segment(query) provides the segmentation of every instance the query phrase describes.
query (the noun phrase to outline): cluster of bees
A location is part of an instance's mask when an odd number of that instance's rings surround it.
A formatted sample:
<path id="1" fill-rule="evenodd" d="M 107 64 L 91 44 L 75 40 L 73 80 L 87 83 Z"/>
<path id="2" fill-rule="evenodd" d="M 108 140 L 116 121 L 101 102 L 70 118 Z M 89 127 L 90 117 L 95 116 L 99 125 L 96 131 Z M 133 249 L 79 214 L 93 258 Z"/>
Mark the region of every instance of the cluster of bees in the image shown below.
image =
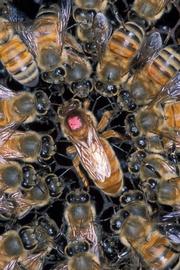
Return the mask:
<path id="1" fill-rule="evenodd" d="M 179 171 L 180 143 L 180 21 L 180 2 L 176 0 L 114 0 L 56 0 L 13 1 L 1 0 L 0 5 L 0 59 L 1 63 L 0 78 L 0 241 L 0 270 L 101 270 L 109 270 L 113 269 L 132 270 L 180 270 L 180 175 Z M 166 16 L 172 19 L 172 26 L 165 25 Z M 34 10 L 32 15 L 28 5 Z"/>

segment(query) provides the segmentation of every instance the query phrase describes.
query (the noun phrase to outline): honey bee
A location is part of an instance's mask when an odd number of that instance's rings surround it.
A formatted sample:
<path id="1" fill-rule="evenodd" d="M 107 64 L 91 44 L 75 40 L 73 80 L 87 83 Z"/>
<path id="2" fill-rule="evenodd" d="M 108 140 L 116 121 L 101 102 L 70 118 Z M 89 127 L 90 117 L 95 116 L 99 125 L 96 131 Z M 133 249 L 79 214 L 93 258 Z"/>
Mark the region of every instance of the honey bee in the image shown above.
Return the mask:
<path id="1" fill-rule="evenodd" d="M 150 103 L 163 88 L 171 82 L 176 75 L 180 69 L 180 55 L 178 46 L 173 45 L 169 45 L 156 53 L 151 57 L 149 59 L 144 66 L 140 70 L 136 72 L 129 82 L 129 90 L 137 105 L 145 105 Z"/>
<path id="2" fill-rule="evenodd" d="M 35 183 L 35 177 L 36 173 L 34 167 L 30 165 L 25 165 L 21 166 L 18 162 L 14 162 L 12 161 L 8 162 L 4 160 L 3 163 L 1 160 L 0 167 L 0 190 L 7 193 L 13 193 L 19 189 L 20 189 L 24 190 L 32 188 Z"/>
<path id="3" fill-rule="evenodd" d="M 40 158 L 46 160 L 50 159 L 55 152 L 55 147 L 53 139 L 50 135 L 41 135 L 36 132 L 32 131 L 28 131 L 24 132 L 20 131 L 14 131 L 14 132 L 8 127 L 4 128 L 0 135 L 1 139 L 1 149 L 0 154 L 2 158 L 7 159 L 17 159 L 22 160 L 26 162 L 36 162 Z"/>
<path id="4" fill-rule="evenodd" d="M 85 240 L 91 243 L 91 250 L 94 254 L 98 255 L 98 246 L 97 227 L 93 224 L 95 220 L 95 209 L 94 205 L 90 202 L 90 198 L 88 193 L 80 190 L 76 190 L 75 192 L 71 192 L 67 195 L 66 199 L 67 203 L 66 209 L 64 215 L 66 220 L 68 224 L 68 230 L 67 237 L 68 241 L 83 240 Z"/>
<path id="5" fill-rule="evenodd" d="M 54 72 L 47 72 L 43 75 L 46 77 L 46 82 L 51 83 L 59 83 L 63 81 L 67 84 L 69 88 L 72 93 L 81 97 L 87 97 L 89 93 L 92 89 L 93 88 L 92 81 L 90 78 L 92 72 L 92 68 L 90 62 L 88 61 L 86 56 L 85 56 L 81 46 L 80 46 L 72 35 L 68 34 L 66 34 L 66 40 L 68 40 L 64 43 L 64 47 L 62 51 L 61 58 L 61 71 L 63 68 L 63 71 L 61 72 L 55 70 Z"/>
<path id="6" fill-rule="evenodd" d="M 145 137 L 145 135 L 137 137 L 135 140 L 135 144 L 138 149 L 145 150 L 146 152 L 153 153 L 157 153 L 162 154 L 166 153 L 170 155 L 173 154 L 179 153 L 180 151 L 180 145 L 176 144 L 175 143 L 174 141 L 169 139 L 152 133 L 148 133 Z"/>
<path id="7" fill-rule="evenodd" d="M 156 224 L 150 219 L 151 211 L 152 211 L 149 205 L 144 201 L 143 194 L 139 191 L 131 191 L 123 194 L 121 198 L 121 204 L 124 208 L 120 210 L 111 218 L 111 229 L 119 235 L 120 240 L 124 245 L 132 250 L 139 257 L 142 264 L 151 269 L 157 270 L 169 268 L 176 270 L 178 270 L 180 266 L 179 255 L 177 251 L 177 247 L 176 242 L 172 242 L 156 228 Z"/>
<path id="8" fill-rule="evenodd" d="M 10 75 L 17 81 L 21 84 L 26 86 L 33 87 L 37 85 L 39 80 L 39 71 L 33 56 L 28 49 L 28 48 L 18 35 L 16 34 L 12 24 L 11 23 L 11 22 L 6 19 L 2 17 L 0 17 L 0 33 L 1 31 L 0 40 L 0 59 L 2 63 L 5 67 Z"/>
<path id="9" fill-rule="evenodd" d="M 179 208 L 180 204 L 180 178 L 178 177 L 174 178 L 171 178 L 167 180 L 161 179 L 151 179 L 151 178 L 146 181 L 144 187 L 144 191 L 146 191 L 148 198 L 148 200 L 152 202 L 157 201 L 161 204 L 171 206 L 175 208 Z"/>
<path id="10" fill-rule="evenodd" d="M 86 187 L 88 186 L 88 181 L 79 166 L 80 162 L 96 186 L 102 190 L 106 194 L 113 196 L 118 196 L 122 189 L 123 185 L 123 176 L 121 168 L 118 159 L 115 154 L 107 139 L 111 137 L 114 137 L 122 139 L 121 135 L 113 130 L 109 130 L 104 132 L 99 135 L 98 132 L 102 132 L 109 121 L 112 115 L 110 111 L 105 112 L 98 125 L 94 116 L 88 109 L 89 105 L 90 105 L 88 100 L 85 101 L 82 108 L 79 100 L 74 99 L 67 102 L 63 105 L 59 107 L 58 113 L 60 118 L 61 127 L 65 135 L 70 141 L 74 145 L 67 148 L 67 152 L 70 154 L 78 153 L 73 161 L 74 167 L 80 178 Z"/>
<path id="11" fill-rule="evenodd" d="M 127 80 L 130 67 L 133 60 L 136 57 L 140 50 L 144 41 L 145 35 L 143 28 L 134 22 L 127 22 L 117 30 L 114 31 L 110 39 L 107 44 L 104 54 L 103 54 L 100 62 L 98 63 L 96 71 L 97 79 L 95 86 L 96 91 L 102 95 L 109 96 L 116 95 L 118 91 L 119 85 Z"/>
<path id="12" fill-rule="evenodd" d="M 83 44 L 84 50 L 88 53 L 92 55 L 99 56 L 102 51 L 104 48 L 108 39 L 109 38 L 112 31 L 111 27 L 108 21 L 108 19 L 104 14 L 107 9 L 108 5 L 108 1 L 106 0 L 104 1 L 92 1 L 90 4 L 90 1 L 74 1 L 73 16 L 74 20 L 78 23 L 76 30 L 76 33 L 78 38 Z"/>
<path id="13" fill-rule="evenodd" d="M 58 198 L 62 193 L 63 188 L 61 182 L 55 174 L 49 173 L 51 174 L 48 174 L 44 177 L 36 177 L 34 185 L 30 188 L 25 190 L 20 189 L 11 194 L 9 194 L 1 193 L 0 200 L 0 220 L 9 220 L 13 218 L 16 218 L 21 219 L 26 215 L 34 208 L 39 208 L 47 205 L 56 198 Z"/>
<path id="14" fill-rule="evenodd" d="M 172 1 L 168 0 L 161 0 L 157 2 L 158 1 L 152 0 L 148 0 L 145 2 L 142 0 L 134 0 L 134 2 L 132 8 L 137 14 L 140 17 L 146 20 L 150 23 L 154 22 L 159 19 L 163 14 L 165 11 L 165 9 L 167 6 Z"/>
<path id="15" fill-rule="evenodd" d="M 42 223 L 32 227 L 26 226 L 21 227 L 18 232 L 15 230 L 10 230 L 0 236 L 1 258 L 0 269 L 8 269 L 12 270 L 27 269 L 27 270 L 42 269 L 44 262 L 45 256 L 52 250 L 53 246 L 53 235 L 51 235 L 52 231 L 57 230 L 57 226 L 53 220 L 52 221 L 48 216 L 48 220 L 46 217 L 46 226 Z"/>
<path id="16" fill-rule="evenodd" d="M 178 165 L 172 163 L 166 158 L 159 154 L 151 154 L 151 153 L 147 155 L 145 152 L 141 151 L 135 151 L 130 157 L 128 161 L 129 169 L 132 173 L 138 173 L 138 174 L 143 182 L 150 178 L 157 179 L 162 179 L 165 181 L 169 179 L 174 178 L 178 176 Z"/>
<path id="17" fill-rule="evenodd" d="M 100 262 L 97 256 L 96 255 L 89 252 L 89 245 L 87 241 L 73 241 L 68 244 L 65 249 L 65 252 L 68 258 L 67 263 L 62 264 L 58 264 L 54 269 L 55 270 L 85 270 L 83 269 L 92 270 L 98 270 L 102 269 Z"/>
<path id="18" fill-rule="evenodd" d="M 0 86 L 0 126 L 3 127 L 13 122 L 20 123 L 23 121 L 27 123 L 31 122 L 35 120 L 36 116 L 38 116 L 46 114 L 49 108 L 50 104 L 49 100 L 46 94 L 42 91 L 38 91 L 34 93 L 22 92 L 16 93 L 9 89 L 1 85 Z"/>
<path id="19" fill-rule="evenodd" d="M 127 117 L 126 121 L 128 130 L 132 136 L 141 136 L 151 134 L 155 134 L 168 139 L 175 142 L 175 144 L 179 145 L 179 110 L 180 102 L 178 101 L 180 84 L 180 73 L 178 73 L 169 84 L 163 88 L 159 94 L 155 97 L 151 103 L 145 106 L 140 109 L 133 115 Z"/>
<path id="20" fill-rule="evenodd" d="M 49 73 L 54 72 L 54 74 L 61 75 L 60 73 L 65 71 L 61 66 L 61 56 L 63 48 L 65 31 L 66 29 L 70 14 L 71 4 L 71 0 L 66 1 L 62 0 L 64 1 L 60 1 L 60 5 L 56 4 L 52 4 L 48 5 L 44 4 L 40 6 L 38 13 L 34 21 L 33 25 L 26 29 L 22 31 L 22 34 L 26 43 L 28 44 L 31 50 L 35 56 L 36 61 L 41 71 L 42 79 L 46 81 L 45 79 L 47 74 L 42 75 L 45 72 Z"/>

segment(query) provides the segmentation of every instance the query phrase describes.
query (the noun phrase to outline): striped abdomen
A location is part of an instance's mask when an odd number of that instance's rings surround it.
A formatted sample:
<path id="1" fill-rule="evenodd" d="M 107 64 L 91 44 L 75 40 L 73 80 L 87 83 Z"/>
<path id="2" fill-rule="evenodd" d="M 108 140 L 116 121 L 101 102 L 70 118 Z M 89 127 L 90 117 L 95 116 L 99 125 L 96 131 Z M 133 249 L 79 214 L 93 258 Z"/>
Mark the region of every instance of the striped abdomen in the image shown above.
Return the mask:
<path id="1" fill-rule="evenodd" d="M 40 9 L 35 20 L 33 28 L 34 30 L 34 39 L 37 49 L 37 59 L 38 65 L 40 69 L 45 71 L 52 70 L 57 67 L 58 67 L 60 61 L 60 57 L 62 48 L 62 41 L 60 38 L 62 29 L 59 29 L 62 27 L 59 16 L 59 6 L 54 4 L 47 8 L 46 9 L 43 5 Z"/>
<path id="2" fill-rule="evenodd" d="M 180 128 L 180 101 L 177 101 L 177 102 L 166 104 L 164 109 L 165 119 L 167 126 L 171 128 L 178 129 Z"/>
<path id="3" fill-rule="evenodd" d="M 120 167 L 120 164 L 116 155 L 114 151 L 107 140 L 100 138 L 100 140 L 105 152 L 110 163 L 111 169 L 111 173 L 110 177 L 106 178 L 104 182 L 96 181 L 94 180 L 95 184 L 105 193 L 109 195 L 114 197 L 119 195 L 122 189 L 123 185 L 123 175 L 122 171 Z"/>
<path id="4" fill-rule="evenodd" d="M 178 261 L 179 255 L 172 250 L 171 249 L 169 240 L 162 235 L 157 231 L 155 231 L 149 235 L 148 239 L 149 240 L 145 239 L 144 243 L 139 243 L 139 247 L 136 251 L 138 252 L 145 262 L 149 268 L 149 269 L 158 270 L 163 270 L 167 268 L 165 267 L 173 267 L 169 269 L 177 269 L 175 268 L 178 263 Z"/>
<path id="5" fill-rule="evenodd" d="M 108 47 L 109 51 L 116 56 L 122 58 L 128 58 L 130 61 L 135 56 L 141 47 L 144 37 L 144 32 L 142 28 L 136 24 L 132 22 L 127 22 L 124 28 L 122 27 L 117 31 L 114 32 L 110 40 Z"/>
<path id="6" fill-rule="evenodd" d="M 39 72 L 36 63 L 33 58 L 25 44 L 22 41 L 17 35 L 14 35 L 9 41 L 1 45 L 0 46 L 0 57 L 2 64 L 3 64 L 14 79 L 23 85 L 26 85 L 32 87 L 36 86 L 39 80 Z"/>
<path id="7" fill-rule="evenodd" d="M 180 68 L 180 54 L 176 48 L 175 46 L 168 46 L 161 50 L 157 57 L 154 60 L 148 67 L 148 74 L 152 80 L 153 80 L 162 86 L 162 87 L 168 83 L 170 79 L 172 79 L 179 70 Z"/>

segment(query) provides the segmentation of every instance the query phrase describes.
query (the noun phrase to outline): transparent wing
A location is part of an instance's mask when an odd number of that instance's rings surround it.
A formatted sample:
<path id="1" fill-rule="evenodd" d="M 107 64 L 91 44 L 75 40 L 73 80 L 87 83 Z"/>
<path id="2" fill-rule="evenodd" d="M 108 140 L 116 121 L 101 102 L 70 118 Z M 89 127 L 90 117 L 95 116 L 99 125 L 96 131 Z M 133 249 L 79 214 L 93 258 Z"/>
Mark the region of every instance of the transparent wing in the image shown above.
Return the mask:
<path id="1" fill-rule="evenodd" d="M 17 260 L 11 260 L 11 261 L 8 265 L 7 264 L 5 268 L 2 269 L 4 270 L 18 270 L 19 269 L 20 270 L 20 268 L 19 268 Z"/>
<path id="2" fill-rule="evenodd" d="M 30 255 L 26 258 L 23 259 L 22 264 L 23 268 L 30 270 L 39 269 L 37 270 L 42 269 L 43 263 L 45 258 L 45 254 L 43 254 L 43 252 L 39 253 Z"/>
<path id="3" fill-rule="evenodd" d="M 167 100 L 176 99 L 180 99 L 180 72 L 178 72 L 175 77 L 171 79 L 169 83 L 164 87 L 162 89 L 156 96 L 149 105 L 148 107 L 153 107 L 154 105 Z"/>
<path id="4" fill-rule="evenodd" d="M 109 161 L 103 147 L 101 142 L 100 141 L 94 128 L 90 127 L 88 133 L 88 137 L 86 142 L 82 141 L 74 141 L 73 137 L 71 139 L 75 146 L 81 160 L 82 164 L 89 174 L 94 180 L 104 182 L 106 178 L 110 177 L 111 173 L 111 169 Z"/>
<path id="5" fill-rule="evenodd" d="M 73 0 L 58 0 L 58 3 L 60 7 L 60 17 L 61 15 L 60 19 L 62 22 L 62 30 L 66 29 L 69 19 L 71 13 L 72 1 Z"/>
<path id="6" fill-rule="evenodd" d="M 139 53 L 133 60 L 131 64 L 133 68 L 138 69 L 139 69 L 149 61 L 153 61 L 153 60 L 157 55 L 157 54 L 162 47 L 162 40 L 161 36 L 159 32 L 152 32 L 145 37 L 147 38 L 145 38 Z"/>
<path id="7" fill-rule="evenodd" d="M 5 99 L 16 96 L 17 94 L 10 89 L 2 85 L 0 85 L 0 99 Z"/>
<path id="8" fill-rule="evenodd" d="M 109 23 L 107 18 L 103 13 L 99 12 L 98 12 L 95 17 L 93 21 L 92 30 L 94 33 L 94 39 L 97 46 L 97 52 L 98 58 L 100 58 L 104 52 L 105 50 L 106 45 L 110 37 L 112 32 L 112 28 Z"/>

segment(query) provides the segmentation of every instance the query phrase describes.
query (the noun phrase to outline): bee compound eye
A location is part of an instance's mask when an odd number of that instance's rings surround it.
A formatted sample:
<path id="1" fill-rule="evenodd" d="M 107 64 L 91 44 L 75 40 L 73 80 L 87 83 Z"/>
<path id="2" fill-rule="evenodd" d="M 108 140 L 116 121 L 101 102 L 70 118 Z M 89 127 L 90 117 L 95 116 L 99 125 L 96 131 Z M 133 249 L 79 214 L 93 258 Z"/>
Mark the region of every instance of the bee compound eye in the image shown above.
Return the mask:
<path id="1" fill-rule="evenodd" d="M 109 97 L 117 95 L 118 90 L 116 86 L 112 84 L 105 84 L 99 81 L 97 81 L 95 85 L 95 88 L 97 92 L 104 96 L 108 96 Z"/>
<path id="2" fill-rule="evenodd" d="M 58 77 L 63 79 L 65 77 L 66 73 L 65 68 L 61 67 L 59 67 L 55 69 L 53 73 L 54 78 L 55 77 Z"/>
<path id="3" fill-rule="evenodd" d="M 42 115 L 46 113 L 47 113 L 48 110 L 50 106 L 50 102 L 47 95 L 42 91 L 38 91 L 35 93 L 36 101 L 36 109 L 39 114 Z"/>
<path id="4" fill-rule="evenodd" d="M 74 251 L 73 247 L 69 247 L 69 246 L 65 248 L 65 252 L 68 257 L 70 257 L 74 256 Z"/>
<path id="5" fill-rule="evenodd" d="M 9 234 L 4 241 L 4 249 L 7 255 L 10 256 L 19 256 L 23 250 L 23 246 L 21 240 L 18 235 L 14 234 Z"/>
<path id="6" fill-rule="evenodd" d="M 80 242 L 77 247 L 78 251 L 78 252 L 83 253 L 88 251 L 89 250 L 89 246 L 88 242 L 84 241 L 85 242 Z"/>
<path id="7" fill-rule="evenodd" d="M 146 146 L 146 139 L 143 135 L 142 137 L 139 137 L 136 142 L 137 146 L 141 149 L 144 149 Z"/>
<path id="8" fill-rule="evenodd" d="M 33 229 L 29 228 L 31 227 L 25 226 L 21 228 L 19 232 L 19 235 L 22 241 L 24 248 L 28 250 L 34 249 L 36 246 L 37 242 L 35 238 Z"/>
<path id="9" fill-rule="evenodd" d="M 115 217 L 117 218 L 112 218 L 110 222 L 110 226 L 112 231 L 117 232 L 121 229 L 122 225 L 122 221 L 121 221 L 120 217 Z"/>
<path id="10" fill-rule="evenodd" d="M 151 179 L 148 180 L 148 182 L 152 190 L 153 189 L 154 190 L 157 186 L 157 180 L 151 178 Z"/>
<path id="11" fill-rule="evenodd" d="M 49 72 L 42 72 L 41 74 L 41 78 L 44 82 L 49 83 L 53 83 L 53 79 L 51 77 L 51 73 Z"/>
<path id="12" fill-rule="evenodd" d="M 121 202 L 123 206 L 131 202 L 132 200 L 132 194 L 131 193 L 127 193 L 123 195 L 120 197 L 120 202 Z"/>
<path id="13" fill-rule="evenodd" d="M 142 192 L 138 191 L 136 192 L 135 193 L 135 200 L 142 201 L 143 201 L 144 198 Z"/>
<path id="14" fill-rule="evenodd" d="M 130 171 L 133 173 L 138 173 L 139 172 L 141 168 L 141 164 L 138 162 L 132 162 L 130 165 Z"/>
<path id="15" fill-rule="evenodd" d="M 81 203 L 85 203 L 89 201 L 90 199 L 90 197 L 88 193 L 82 193 L 81 195 L 80 193 L 79 200 Z"/>
<path id="16" fill-rule="evenodd" d="M 54 153 L 55 149 L 55 144 L 53 138 L 49 135 L 44 135 L 46 136 L 42 136 L 42 146 L 40 155 L 43 159 L 47 160 L 51 158 L 51 157 Z"/>
<path id="17" fill-rule="evenodd" d="M 26 189 L 28 189 L 34 186 L 35 184 L 36 177 L 36 173 L 34 167 L 30 165 L 25 165 L 25 167 L 24 165 L 22 169 L 23 173 L 23 180 L 21 184 L 22 187 Z"/>
<path id="18" fill-rule="evenodd" d="M 73 203 L 77 202 L 76 194 L 73 192 L 72 192 L 68 194 L 66 198 L 67 202 L 69 203 Z"/>
<path id="19" fill-rule="evenodd" d="M 45 179 L 45 181 L 48 187 L 49 191 L 51 197 L 56 197 L 61 194 L 62 190 L 62 185 L 59 180 L 57 176 L 58 175 L 53 174 L 49 174 Z"/>

